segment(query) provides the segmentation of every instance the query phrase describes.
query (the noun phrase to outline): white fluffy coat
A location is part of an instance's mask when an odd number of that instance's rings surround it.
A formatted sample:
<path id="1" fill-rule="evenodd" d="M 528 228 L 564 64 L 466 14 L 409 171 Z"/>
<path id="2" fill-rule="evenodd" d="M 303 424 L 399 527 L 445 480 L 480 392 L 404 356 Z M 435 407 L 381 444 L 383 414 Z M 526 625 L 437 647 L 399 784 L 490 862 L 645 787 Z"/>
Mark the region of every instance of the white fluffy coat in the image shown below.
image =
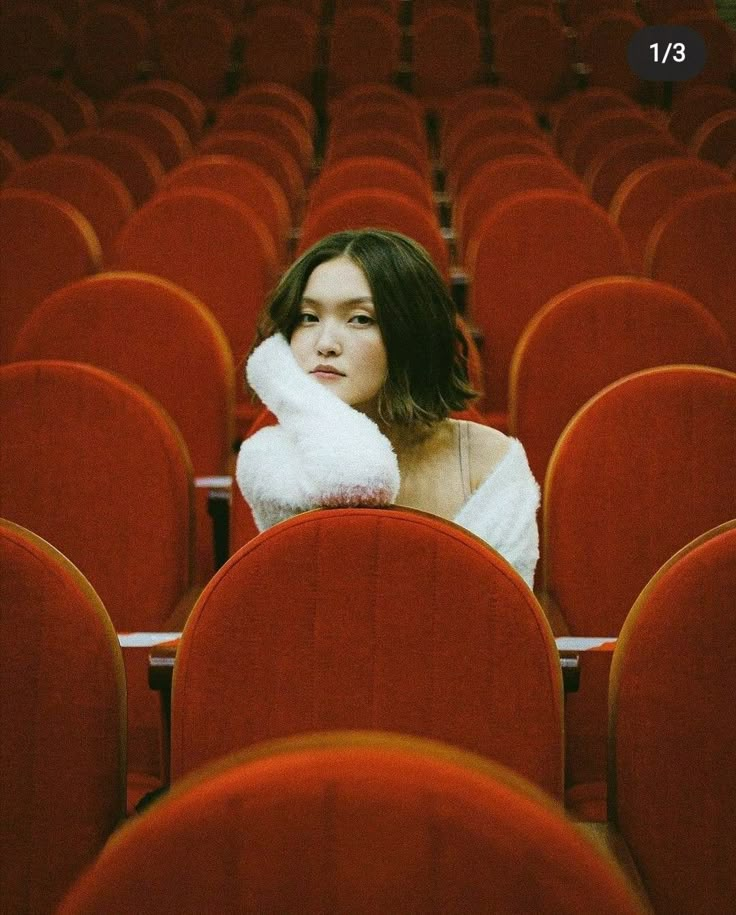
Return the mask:
<path id="1" fill-rule="evenodd" d="M 249 358 L 246 369 L 249 384 L 279 421 L 278 425 L 264 428 L 243 442 L 237 459 L 236 480 L 261 531 L 297 513 L 319 507 L 356 506 L 384 506 L 395 502 L 401 484 L 397 459 L 390 442 L 371 419 L 349 406 L 298 367 L 285 337 L 277 333 L 260 344 Z M 467 501 L 453 520 L 497 550 L 520 574 L 531 588 L 539 553 L 536 517 L 540 499 L 539 488 L 531 473 L 522 444 L 511 438 L 509 449 L 493 471 Z"/>

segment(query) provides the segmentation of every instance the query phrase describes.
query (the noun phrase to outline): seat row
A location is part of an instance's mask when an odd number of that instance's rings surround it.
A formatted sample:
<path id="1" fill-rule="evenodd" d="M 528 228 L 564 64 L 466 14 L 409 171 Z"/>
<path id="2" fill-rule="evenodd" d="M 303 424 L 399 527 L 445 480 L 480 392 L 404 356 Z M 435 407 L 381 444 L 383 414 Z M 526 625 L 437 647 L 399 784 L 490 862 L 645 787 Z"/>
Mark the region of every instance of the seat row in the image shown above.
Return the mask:
<path id="1" fill-rule="evenodd" d="M 443 741 L 455 749 L 429 748 L 441 758 L 462 763 L 464 750 L 479 754 L 472 765 L 505 780 L 503 764 L 525 778 L 515 790 L 536 791 L 537 804 L 561 799 L 562 691 L 557 651 L 539 606 L 506 562 L 464 532 L 440 520 L 406 510 L 342 509 L 304 514 L 278 526 L 238 552 L 201 595 L 187 624 L 177 656 L 172 715 L 172 758 L 175 794 L 130 825 L 106 850 L 75 895 L 113 893 L 117 911 L 128 911 L 125 893 L 156 891 L 156 870 L 175 857 L 180 880 L 200 882 L 175 854 L 177 828 L 165 827 L 161 856 L 150 843 L 153 823 L 188 822 L 181 802 L 192 785 L 233 765 L 223 755 L 246 748 L 246 759 L 268 761 L 277 747 L 257 747 L 259 741 L 319 731 L 373 728 Z M 729 756 L 733 738 L 730 710 L 734 669 L 731 602 L 736 580 L 736 522 L 728 522 L 696 538 L 663 566 L 642 591 L 625 623 L 612 659 L 608 822 L 597 828 L 656 911 L 704 911 L 719 912 L 733 894 L 732 843 L 726 815 L 734 788 Z M 5 520 L 0 525 L 4 580 L 0 638 L 6 684 L 2 698 L 10 744 L 2 765 L 6 820 L 15 824 L 15 840 L 2 861 L 6 901 L 31 900 L 34 912 L 52 911 L 73 880 L 94 861 L 123 816 L 125 689 L 119 645 L 102 602 L 81 573 L 46 541 Z M 288 811 L 291 840 L 280 829 L 267 852 L 278 874 L 294 865 L 285 851 L 291 846 L 306 869 L 298 884 L 319 872 L 305 850 L 301 804 L 284 788 L 308 783 L 292 767 L 285 781 L 279 780 L 279 809 Z M 357 775 L 355 799 L 375 826 L 384 819 L 368 786 L 400 763 L 377 758 Z M 208 846 L 205 809 L 199 807 L 186 844 L 200 856 Z M 495 881 L 477 881 L 476 865 L 468 873 L 452 869 L 467 893 L 499 892 Z M 105 870 L 109 861 L 138 860 L 133 881 Z M 333 734 L 297 738 L 293 750 L 331 746 Z M 334 830 L 336 774 L 352 771 L 345 755 L 330 776 Z M 218 804 L 205 786 L 206 810 L 243 809 L 241 801 Z M 517 805 L 506 799 L 513 834 L 526 822 Z M 382 736 L 382 748 L 421 748 L 421 743 Z M 340 734 L 339 745 L 371 746 L 368 735 Z M 355 846 L 341 829 L 330 836 L 332 851 Z M 583 868 L 585 844 L 580 841 L 566 866 Z M 35 720 L 33 746 L 13 723 Z M 291 559 L 309 572 L 305 577 L 280 574 Z M 357 547 L 358 568 L 344 563 L 346 543 Z M 319 564 L 305 564 L 317 541 L 326 549 Z M 587 912 L 587 895 L 562 911 Z M 241 862 L 260 869 L 252 844 Z M 105 902 L 89 909 L 77 901 L 70 911 L 108 911 Z M 577 835 L 556 807 L 558 829 Z M 702 805 L 711 804 L 723 814 L 703 818 Z M 539 886 L 540 859 L 533 853 L 534 885 Z M 661 779 L 661 755 L 667 755 L 669 779 Z M 442 575 L 426 576 L 441 555 Z M 29 668 L 44 667 L 45 677 L 28 677 Z M 23 652 L 18 651 L 18 625 L 23 627 Z M 256 824 L 254 807 L 241 823 Z M 156 892 L 177 892 L 166 880 Z M 520 911 L 517 886 L 511 910 Z M 433 803 L 434 836 L 440 823 Z M 223 865 L 219 833 L 216 858 Z M 400 866 L 401 882 L 412 880 Z"/>

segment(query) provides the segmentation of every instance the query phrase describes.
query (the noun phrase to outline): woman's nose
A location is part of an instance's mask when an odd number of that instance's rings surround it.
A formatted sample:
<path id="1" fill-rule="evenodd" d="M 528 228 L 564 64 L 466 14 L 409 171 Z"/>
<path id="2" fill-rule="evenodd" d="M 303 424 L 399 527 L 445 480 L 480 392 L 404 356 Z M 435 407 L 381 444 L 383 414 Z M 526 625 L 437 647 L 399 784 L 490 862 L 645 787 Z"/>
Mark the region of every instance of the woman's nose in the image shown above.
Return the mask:
<path id="1" fill-rule="evenodd" d="M 341 351 L 341 345 L 339 340 L 339 336 L 335 328 L 331 326 L 329 322 L 324 322 L 320 328 L 320 333 L 317 342 L 317 350 L 320 355 L 338 355 Z"/>

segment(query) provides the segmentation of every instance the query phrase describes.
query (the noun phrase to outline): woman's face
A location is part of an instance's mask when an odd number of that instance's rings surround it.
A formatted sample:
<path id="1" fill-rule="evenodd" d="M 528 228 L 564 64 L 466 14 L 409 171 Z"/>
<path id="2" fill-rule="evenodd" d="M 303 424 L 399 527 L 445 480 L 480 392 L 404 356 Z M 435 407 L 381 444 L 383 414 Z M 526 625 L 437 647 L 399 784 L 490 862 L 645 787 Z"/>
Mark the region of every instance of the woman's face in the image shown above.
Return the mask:
<path id="1" fill-rule="evenodd" d="M 322 384 L 329 387 L 342 401 L 376 419 L 378 397 L 387 377 L 388 367 L 385 346 L 376 320 L 370 287 L 362 270 L 349 258 L 341 256 L 321 264 L 313 270 L 304 289 L 299 320 L 291 336 L 290 345 L 298 365 Z"/>

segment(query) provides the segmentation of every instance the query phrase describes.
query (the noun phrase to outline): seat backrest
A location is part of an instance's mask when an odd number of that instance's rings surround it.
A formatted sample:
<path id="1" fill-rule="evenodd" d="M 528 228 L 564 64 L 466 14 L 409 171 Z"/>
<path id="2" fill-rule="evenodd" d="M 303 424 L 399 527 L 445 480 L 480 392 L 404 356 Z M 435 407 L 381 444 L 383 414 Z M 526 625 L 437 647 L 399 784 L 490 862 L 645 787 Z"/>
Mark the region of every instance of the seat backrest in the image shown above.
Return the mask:
<path id="1" fill-rule="evenodd" d="M 541 608 L 522 580 L 498 554 L 460 528 L 431 516 L 405 509 L 335 509 L 299 515 L 263 533 L 235 554 L 205 589 L 187 624 L 177 656 L 172 709 L 172 778 L 178 778 L 207 761 L 260 740 L 315 729 L 375 727 L 442 739 L 505 762 L 559 798 L 562 787 L 561 676 L 555 643 Z M 218 696 L 212 693 L 212 664 L 218 668 Z"/>
<path id="2" fill-rule="evenodd" d="M 334 232 L 352 228 L 375 227 L 389 229 L 403 233 L 423 245 L 429 253 L 440 273 L 445 277 L 449 277 L 449 253 L 435 214 L 406 194 L 378 189 L 366 189 L 347 192 L 308 212 L 305 218 L 299 243 L 299 252 L 303 251 L 323 237 Z"/>
<path id="3" fill-rule="evenodd" d="M 316 17 L 310 11 L 280 2 L 270 2 L 257 5 L 248 21 L 243 58 L 243 70 L 250 83 L 268 82 L 282 84 L 309 96 L 312 92 L 314 75 L 317 68 L 319 31 Z"/>
<path id="4" fill-rule="evenodd" d="M 125 130 L 99 126 L 81 131 L 72 136 L 63 147 L 63 151 L 93 157 L 113 171 L 123 182 L 130 194 L 136 207 L 140 206 L 151 197 L 160 185 L 164 172 L 160 160 L 149 144 L 138 136 Z"/>
<path id="5" fill-rule="evenodd" d="M 514 348 L 526 324 L 552 297 L 576 283 L 596 277 L 629 273 L 628 252 L 622 235 L 609 219 L 604 210 L 580 193 L 560 190 L 536 190 L 516 194 L 499 203 L 485 216 L 474 237 L 467 239 L 465 265 L 471 277 L 469 315 L 484 332 L 483 358 L 485 363 L 486 401 L 489 410 L 505 410 L 507 405 L 508 373 Z"/>
<path id="6" fill-rule="evenodd" d="M 198 154 L 222 154 L 238 156 L 264 169 L 279 185 L 283 191 L 289 204 L 293 222 L 297 223 L 301 217 L 304 204 L 304 179 L 301 167 L 297 160 L 274 139 L 256 131 L 232 130 L 221 129 L 207 134 L 200 142 L 197 148 Z"/>
<path id="7" fill-rule="evenodd" d="M 0 78 L 7 84 L 30 75 L 42 75 L 63 68 L 68 45 L 68 27 L 59 14 L 50 4 L 38 2 L 18 2 L 4 4 L 0 16 Z"/>
<path id="8" fill-rule="evenodd" d="M 165 904 L 202 911 L 294 911 L 315 915 L 328 907 L 333 912 L 493 912 L 505 915 L 515 912 L 551 911 L 572 915 L 592 907 L 603 915 L 635 915 L 643 911 L 619 873 L 551 800 L 503 767 L 436 742 L 372 732 L 310 735 L 269 743 L 227 760 L 181 788 L 122 833 L 67 897 L 59 915 L 87 915 L 101 911 L 136 911 Z"/>
<path id="9" fill-rule="evenodd" d="M 34 74 L 10 86 L 4 94 L 6 98 L 27 102 L 37 105 L 54 117 L 66 134 L 70 135 L 96 124 L 98 119 L 95 105 L 89 97 L 71 83 L 57 81 L 43 74 Z"/>
<path id="10" fill-rule="evenodd" d="M 236 34 L 233 22 L 227 14 L 209 4 L 198 2 L 185 2 L 166 10 L 158 19 L 156 27 L 157 44 L 162 75 L 168 79 L 182 83 L 207 104 L 225 97 L 228 86 L 228 72 L 233 61 L 232 54 Z"/>
<path id="11" fill-rule="evenodd" d="M 169 170 L 182 162 L 191 152 L 191 142 L 187 133 L 179 119 L 165 109 L 147 102 L 115 101 L 105 107 L 101 120 L 103 126 L 115 128 L 132 133 L 147 143 L 156 155 L 165 171 Z"/>
<path id="12" fill-rule="evenodd" d="M 202 154 L 193 156 L 167 174 L 163 182 L 164 188 L 191 187 L 204 187 L 233 195 L 258 213 L 269 230 L 276 250 L 280 258 L 285 258 L 290 233 L 291 219 L 288 202 L 282 189 L 275 179 L 261 167 L 241 157 L 224 154 Z"/>
<path id="13" fill-rule="evenodd" d="M 8 141 L 22 158 L 27 159 L 50 152 L 64 143 L 65 133 L 62 127 L 54 117 L 41 107 L 30 102 L 16 100 L 9 98 L 0 98 L 0 138 Z"/>
<path id="14" fill-rule="evenodd" d="M 61 287 L 36 308 L 19 333 L 13 352 L 14 361 L 57 360 L 87 363 L 121 376 L 140 386 L 164 407 L 185 439 L 195 473 L 204 476 L 226 473 L 231 451 L 235 382 L 232 356 L 224 334 L 210 312 L 190 293 L 163 278 L 141 273 L 110 271 Z"/>
<path id="15" fill-rule="evenodd" d="M 296 115 L 271 106 L 267 103 L 254 102 L 241 98 L 222 105 L 212 130 L 248 130 L 263 134 L 278 141 L 283 147 L 299 164 L 306 179 L 310 173 L 313 156 L 313 144 L 310 134 Z"/>
<path id="16" fill-rule="evenodd" d="M 334 95 L 353 85 L 371 81 L 389 83 L 398 69 L 401 38 L 397 19 L 383 10 L 365 5 L 337 10 L 333 20 L 329 42 L 327 76 L 329 94 Z"/>
<path id="17" fill-rule="evenodd" d="M 117 174 L 95 158 L 85 155 L 61 151 L 37 157 L 16 169 L 4 186 L 37 190 L 57 196 L 71 204 L 89 221 L 102 248 L 103 258 L 107 264 L 112 256 L 115 238 L 134 210 L 133 200 L 126 186 Z"/>
<path id="18" fill-rule="evenodd" d="M 559 160 L 551 156 L 538 155 L 512 155 L 494 159 L 477 169 L 458 194 L 453 211 L 453 222 L 460 249 L 464 253 L 466 240 L 474 235 L 478 225 L 493 206 L 514 194 L 529 190 L 546 189 L 560 189 L 585 194 L 586 190 L 579 178 Z"/>
<path id="19" fill-rule="evenodd" d="M 125 814 L 125 680 L 121 652 L 112 623 L 98 595 L 73 564 L 48 543 L 25 528 L 0 519 L 0 713 L 3 723 L 3 751 L 0 756 L 1 838 L 0 877 L 5 911 L 52 912 L 79 873 L 92 863 Z"/>
<path id="20" fill-rule="evenodd" d="M 95 99 L 109 99 L 124 87 L 136 81 L 145 62 L 150 60 L 152 45 L 152 36 L 150 27 L 145 16 L 131 6 L 113 2 L 105 2 L 84 7 L 74 29 L 71 70 L 75 83 Z"/>
<path id="21" fill-rule="evenodd" d="M 349 157 L 369 155 L 378 155 L 393 158 L 416 170 L 421 176 L 429 180 L 430 176 L 430 163 L 428 154 L 425 146 L 406 137 L 387 130 L 372 128 L 365 128 L 357 132 L 329 137 L 324 163 L 325 167 Z"/>
<path id="22" fill-rule="evenodd" d="M 736 152 L 736 106 L 733 110 L 716 113 L 706 120 L 697 130 L 690 144 L 690 150 L 696 155 L 719 166 L 725 167 Z"/>
<path id="23" fill-rule="evenodd" d="M 633 37 L 645 24 L 635 11 L 633 0 L 629 0 L 628 9 L 610 9 L 609 5 L 582 21 L 578 39 L 578 59 L 586 68 L 586 81 L 588 86 L 601 86 L 616 89 L 634 97 L 640 92 L 642 81 L 629 65 L 627 57 L 627 49 Z"/>
<path id="24" fill-rule="evenodd" d="M 736 894 L 736 875 L 731 864 L 736 856 L 736 844 L 731 815 L 736 788 L 736 770 L 733 765 L 734 728 L 733 697 L 736 687 L 736 617 L 733 612 L 736 589 L 736 521 L 732 520 L 689 543 L 654 575 L 635 603 L 622 630 L 613 658 L 610 689 L 610 734 L 609 816 L 627 842 L 655 911 L 702 912 L 705 899 L 709 912 L 728 911 Z"/>
<path id="25" fill-rule="evenodd" d="M 454 126 L 465 117 L 480 108 L 502 112 L 514 112 L 522 115 L 532 124 L 536 123 L 536 117 L 534 111 L 528 101 L 516 91 L 506 87 L 496 86 L 471 86 L 457 91 L 443 107 L 441 121 L 441 133 L 442 141 L 453 130 Z"/>
<path id="26" fill-rule="evenodd" d="M 0 498 L 0 515 L 25 526 L 54 544 L 86 575 L 102 599 L 118 631 L 160 628 L 191 583 L 193 553 L 192 472 L 188 454 L 178 431 L 151 396 L 117 376 L 84 364 L 52 361 L 31 361 L 8 364 L 0 369 L 3 435 L 0 450 L 0 475 L 4 482 Z"/>
<path id="27" fill-rule="evenodd" d="M 736 108 L 736 92 L 728 87 L 708 84 L 704 85 L 695 84 L 678 95 L 673 103 L 668 125 L 669 131 L 682 143 L 688 143 L 702 123 L 712 115 L 728 109 Z"/>
<path id="28" fill-rule="evenodd" d="M 510 371 L 509 430 L 523 442 L 532 472 L 539 481 L 544 480 L 547 464 L 557 440 L 578 409 L 609 384 L 636 371 L 667 364 L 687 363 L 709 365 L 731 370 L 735 369 L 734 354 L 723 329 L 702 305 L 686 293 L 670 285 L 637 277 L 607 277 L 578 284 L 554 297 L 528 324 L 515 349 Z"/>
<path id="29" fill-rule="evenodd" d="M 231 195 L 201 187 L 183 187 L 160 191 L 128 220 L 117 240 L 117 268 L 148 273 L 168 279 L 192 293 L 212 312 L 228 339 L 236 362 L 248 351 L 254 338 L 257 317 L 277 273 L 277 253 L 272 239 L 259 214 Z"/>
<path id="30" fill-rule="evenodd" d="M 554 114 L 553 125 L 553 131 L 554 139 L 558 152 L 562 155 L 571 135 L 584 120 L 598 112 L 618 109 L 637 110 L 635 105 L 631 98 L 619 90 L 601 87 L 591 87 L 584 90 L 570 93 L 560 102 Z"/>
<path id="31" fill-rule="evenodd" d="M 4 316 L 0 324 L 0 362 L 7 360 L 17 332 L 28 315 L 49 293 L 67 283 L 97 271 L 102 266 L 102 253 L 99 242 L 90 224 L 75 207 L 59 198 L 36 190 L 10 188 L 0 190 L 0 249 L 3 263 L 0 272 L 0 298 Z"/>
<path id="32" fill-rule="evenodd" d="M 501 83 L 515 89 L 531 102 L 538 105 L 546 104 L 559 98 L 570 86 L 571 63 L 569 47 L 563 24 L 556 11 L 523 6 L 505 14 L 494 26 L 494 65 Z"/>
<path id="33" fill-rule="evenodd" d="M 733 249 L 733 241 L 736 236 L 736 186 L 730 182 L 724 185 L 690 192 L 677 201 L 661 218 L 650 235 L 644 255 L 644 264 L 647 275 L 676 285 L 700 300 L 716 317 L 729 335 L 732 345 L 736 346 L 736 260 Z"/>
<path id="34" fill-rule="evenodd" d="M 524 111 L 492 110 L 487 111 L 482 109 L 467 115 L 456 123 L 452 130 L 448 130 L 443 137 L 442 156 L 445 166 L 451 170 L 469 146 L 485 137 L 496 137 L 504 134 L 527 135 L 536 138 L 544 135 L 536 124 L 530 123 Z"/>
<path id="35" fill-rule="evenodd" d="M 664 129 L 655 124 L 652 120 L 638 110 L 614 110 L 598 112 L 585 119 L 571 134 L 565 148 L 562 152 L 562 158 L 582 177 L 597 155 L 608 147 L 611 142 L 627 137 L 640 137 L 665 133 Z"/>
<path id="36" fill-rule="evenodd" d="M 637 272 L 643 272 L 646 244 L 656 224 L 677 200 L 694 190 L 728 184 L 729 176 L 712 164 L 689 156 L 666 159 L 660 159 L 635 169 L 622 183 L 616 192 L 609 206 L 610 215 L 625 237 L 629 248 L 633 266 Z"/>
<path id="37" fill-rule="evenodd" d="M 403 163 L 385 156 L 351 156 L 323 169 L 318 178 L 309 188 L 309 208 L 320 206 L 329 199 L 351 190 L 371 188 L 379 188 L 406 194 L 430 209 L 434 206 L 431 184 L 413 169 Z"/>
<path id="38" fill-rule="evenodd" d="M 479 83 L 482 71 L 481 38 L 475 11 L 443 3 L 430 6 L 416 14 L 413 24 L 413 91 L 432 107 L 437 96 L 447 100 L 459 90 Z"/>
<path id="39" fill-rule="evenodd" d="M 593 199 L 608 210 L 618 189 L 628 177 L 638 168 L 651 162 L 685 156 L 687 151 L 668 134 L 662 131 L 641 136 L 635 135 L 613 140 L 593 157 L 584 173 L 583 178 Z"/>
<path id="40" fill-rule="evenodd" d="M 201 136 L 207 114 L 205 106 L 195 93 L 183 85 L 174 81 L 155 78 L 142 82 L 134 83 L 123 88 L 116 98 L 123 101 L 141 102 L 154 105 L 167 111 L 176 117 L 185 129 L 192 143 L 196 143 Z"/>
<path id="41" fill-rule="evenodd" d="M 260 103 L 266 103 L 272 106 L 291 113 L 297 116 L 307 130 L 310 136 L 314 136 L 316 124 L 316 114 L 314 108 L 307 95 L 303 94 L 292 87 L 282 83 L 260 80 L 241 87 L 233 97 L 234 100 L 239 99 Z M 274 7 L 269 4 L 265 9 Z"/>
<path id="42" fill-rule="evenodd" d="M 478 170 L 492 160 L 514 155 L 525 155 L 544 156 L 557 159 L 554 148 L 544 136 L 535 136 L 526 132 L 504 133 L 494 137 L 482 137 L 466 147 L 446 175 L 447 186 L 451 193 L 458 195 Z"/>
<path id="43" fill-rule="evenodd" d="M 543 512 L 542 589 L 554 597 L 573 635 L 617 635 L 638 593 L 664 561 L 694 537 L 736 515 L 736 374 L 716 368 L 684 365 L 655 368 L 638 372 L 610 385 L 586 403 L 568 425 L 552 453 L 545 482 Z"/>
<path id="44" fill-rule="evenodd" d="M 374 101 L 356 100 L 350 107 L 331 119 L 329 127 L 330 139 L 343 135 L 366 130 L 389 130 L 407 138 L 427 152 L 427 138 L 424 120 L 418 112 L 407 107 L 398 105 L 392 100 L 378 100 Z"/>

